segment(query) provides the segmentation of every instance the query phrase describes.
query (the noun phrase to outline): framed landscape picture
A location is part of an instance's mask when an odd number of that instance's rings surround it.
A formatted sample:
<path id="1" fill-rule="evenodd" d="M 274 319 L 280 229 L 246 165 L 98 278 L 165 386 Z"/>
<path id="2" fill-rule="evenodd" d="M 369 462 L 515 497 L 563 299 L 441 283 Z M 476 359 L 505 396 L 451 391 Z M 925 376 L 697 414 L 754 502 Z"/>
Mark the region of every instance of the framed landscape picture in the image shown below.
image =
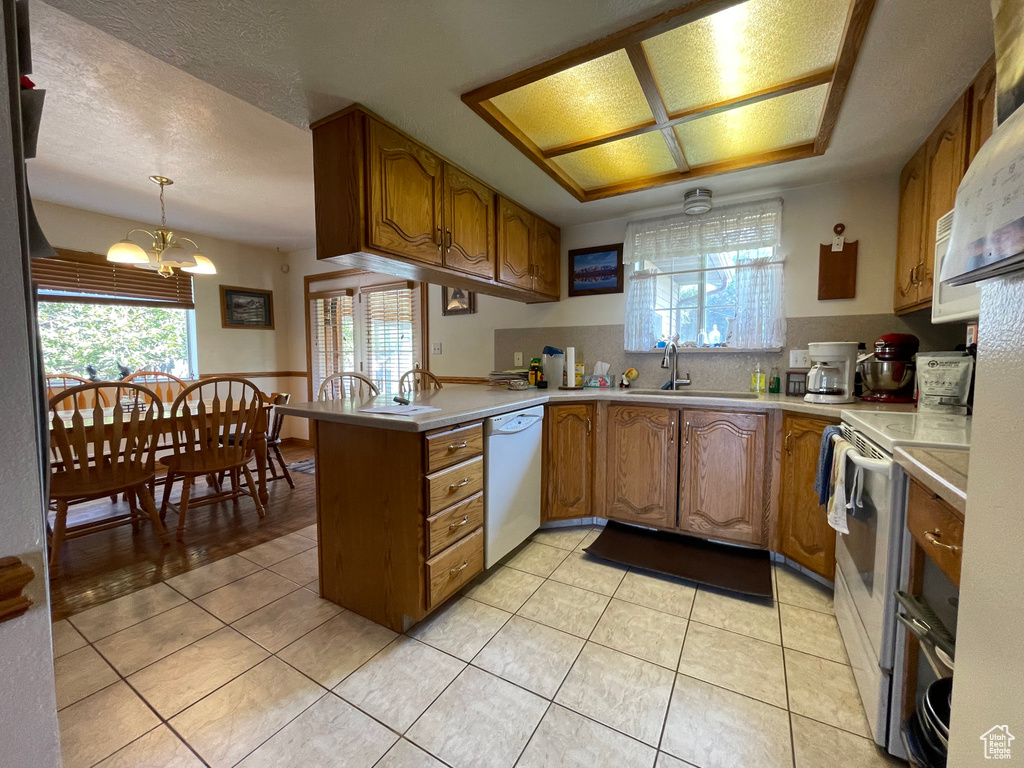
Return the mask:
<path id="1" fill-rule="evenodd" d="M 623 293 L 623 243 L 573 250 L 568 251 L 569 271 L 568 296 L 580 296 L 619 293 Z"/>
<path id="2" fill-rule="evenodd" d="M 476 311 L 476 296 L 474 292 L 465 291 L 458 288 L 452 289 L 442 286 L 442 312 L 443 316 L 474 314 Z"/>
<path id="3" fill-rule="evenodd" d="M 220 289 L 222 316 L 222 327 L 274 330 L 273 298 L 272 291 L 221 285 Z"/>

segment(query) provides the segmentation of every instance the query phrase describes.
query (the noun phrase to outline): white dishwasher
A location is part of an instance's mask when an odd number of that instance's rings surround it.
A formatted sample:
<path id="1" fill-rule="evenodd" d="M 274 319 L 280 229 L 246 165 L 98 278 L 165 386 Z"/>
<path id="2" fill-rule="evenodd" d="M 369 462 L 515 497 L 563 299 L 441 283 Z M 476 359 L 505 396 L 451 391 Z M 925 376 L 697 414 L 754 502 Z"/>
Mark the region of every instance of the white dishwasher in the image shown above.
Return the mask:
<path id="1" fill-rule="evenodd" d="M 486 419 L 484 423 L 485 525 L 485 568 L 489 568 L 533 534 L 540 525 L 543 406 L 538 406 Z"/>

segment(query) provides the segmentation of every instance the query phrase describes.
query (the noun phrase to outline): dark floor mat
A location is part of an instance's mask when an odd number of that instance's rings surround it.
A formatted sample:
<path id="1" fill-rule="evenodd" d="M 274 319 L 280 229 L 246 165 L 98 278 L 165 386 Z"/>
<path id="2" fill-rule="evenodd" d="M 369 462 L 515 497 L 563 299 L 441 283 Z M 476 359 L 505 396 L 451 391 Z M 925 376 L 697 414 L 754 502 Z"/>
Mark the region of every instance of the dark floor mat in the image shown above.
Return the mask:
<path id="1" fill-rule="evenodd" d="M 296 472 L 304 474 L 315 475 L 315 459 L 309 459 L 289 464 L 288 469 L 293 472 Z"/>
<path id="2" fill-rule="evenodd" d="M 583 550 L 591 555 L 625 565 L 632 566 L 754 596 L 773 597 L 770 555 L 767 551 L 724 545 L 685 535 L 639 528 L 615 522 L 610 520 L 603 531 L 593 543 Z"/>

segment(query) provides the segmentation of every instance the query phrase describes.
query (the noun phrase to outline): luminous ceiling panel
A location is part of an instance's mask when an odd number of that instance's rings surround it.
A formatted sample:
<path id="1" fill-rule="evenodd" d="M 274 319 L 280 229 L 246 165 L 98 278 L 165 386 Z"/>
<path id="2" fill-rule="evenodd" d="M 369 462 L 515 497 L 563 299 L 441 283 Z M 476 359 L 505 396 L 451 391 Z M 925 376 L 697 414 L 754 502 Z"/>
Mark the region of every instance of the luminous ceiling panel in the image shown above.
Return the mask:
<path id="1" fill-rule="evenodd" d="M 676 165 L 660 131 L 652 131 L 637 136 L 600 145 L 555 158 L 553 162 L 563 169 L 572 179 L 585 189 L 593 189 L 676 170 Z"/>
<path id="2" fill-rule="evenodd" d="M 837 59 L 850 0 L 750 0 L 649 39 L 643 45 L 668 112 L 672 114 L 744 96 L 833 67 Z"/>
<path id="3" fill-rule="evenodd" d="M 625 51 L 619 50 L 495 97 L 491 101 L 505 116 L 543 150 L 608 134 L 614 132 L 653 122 L 653 115 Z"/>
<path id="4" fill-rule="evenodd" d="M 691 167 L 752 155 L 815 141 L 829 85 L 820 86 L 796 92 L 676 125 L 675 130 Z"/>

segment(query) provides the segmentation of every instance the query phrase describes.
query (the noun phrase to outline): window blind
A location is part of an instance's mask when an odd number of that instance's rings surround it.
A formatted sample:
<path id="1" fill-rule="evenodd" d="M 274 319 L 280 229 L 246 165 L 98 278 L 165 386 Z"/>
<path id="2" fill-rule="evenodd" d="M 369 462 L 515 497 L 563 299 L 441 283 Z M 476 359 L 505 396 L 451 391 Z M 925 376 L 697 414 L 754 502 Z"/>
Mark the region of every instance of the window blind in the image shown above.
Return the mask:
<path id="1" fill-rule="evenodd" d="M 164 277 L 153 271 L 141 269 L 129 265 L 107 262 L 104 256 L 98 254 L 58 249 L 56 259 L 33 259 L 31 265 L 32 280 L 38 285 L 40 301 L 165 307 L 169 308 L 194 309 L 192 275 L 178 271 L 169 277 Z"/>
<path id="2" fill-rule="evenodd" d="M 313 391 L 317 392 L 321 384 L 326 378 L 336 373 L 355 370 L 355 344 L 353 291 L 347 291 L 336 295 L 318 298 L 311 301 L 312 325 L 312 345 Z"/>
<path id="3" fill-rule="evenodd" d="M 410 283 L 398 285 L 370 286 L 361 290 L 361 299 L 365 316 L 365 372 L 383 392 L 397 392 L 400 376 L 415 366 L 419 348 L 418 293 Z"/>

